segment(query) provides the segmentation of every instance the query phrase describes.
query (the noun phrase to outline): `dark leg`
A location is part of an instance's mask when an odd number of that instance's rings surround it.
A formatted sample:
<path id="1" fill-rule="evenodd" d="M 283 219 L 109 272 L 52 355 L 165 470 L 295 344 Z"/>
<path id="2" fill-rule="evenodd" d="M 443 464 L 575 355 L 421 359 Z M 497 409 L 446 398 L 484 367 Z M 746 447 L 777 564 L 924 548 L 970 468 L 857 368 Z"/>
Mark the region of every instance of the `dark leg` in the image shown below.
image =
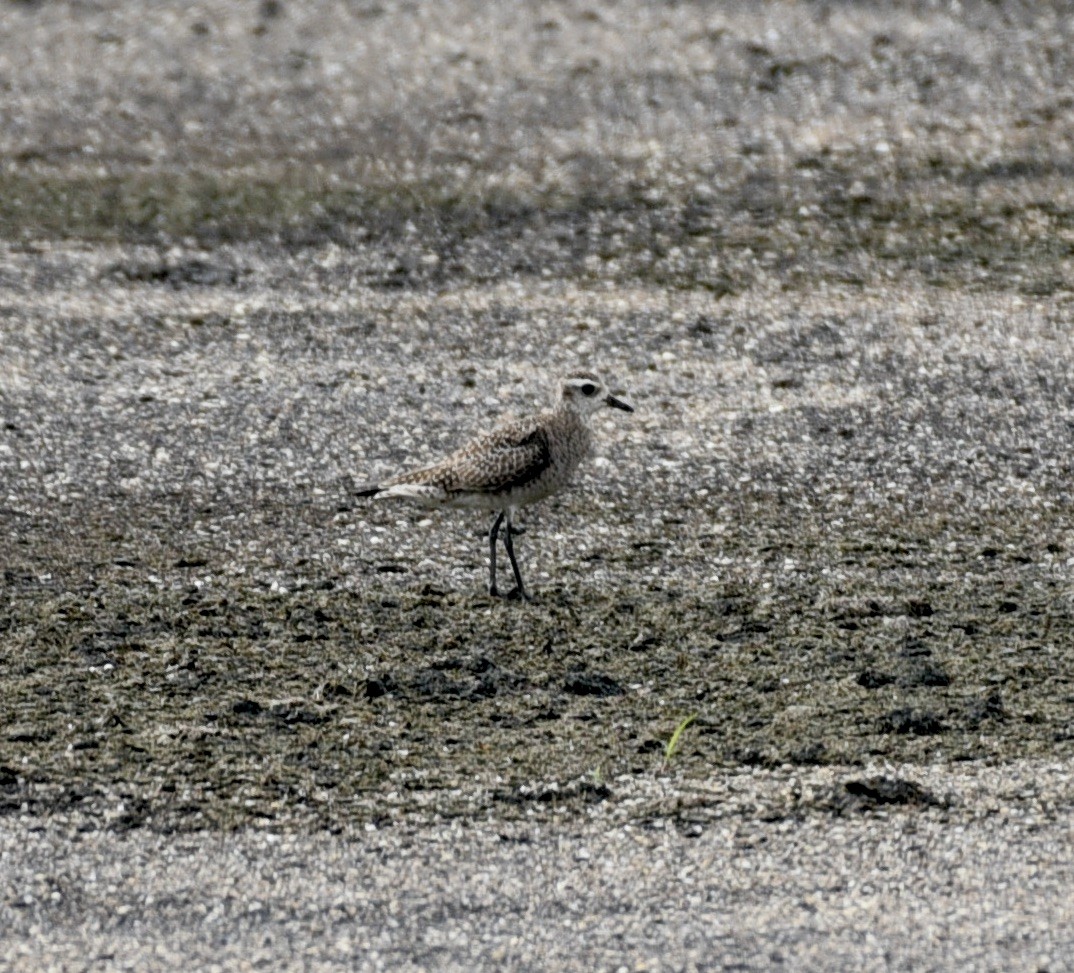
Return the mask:
<path id="1" fill-rule="evenodd" d="M 511 522 L 511 516 L 508 512 L 507 521 L 507 528 L 504 532 L 504 540 L 506 549 L 509 556 L 517 587 L 517 594 L 520 600 L 527 600 L 527 596 L 525 592 L 518 564 L 513 549 L 513 534 Z"/>
<path id="2" fill-rule="evenodd" d="M 497 538 L 500 528 L 505 516 L 505 511 L 500 511 L 494 521 L 489 535 L 490 551 L 490 575 L 489 592 L 491 596 L 498 596 L 496 581 L 496 548 Z"/>

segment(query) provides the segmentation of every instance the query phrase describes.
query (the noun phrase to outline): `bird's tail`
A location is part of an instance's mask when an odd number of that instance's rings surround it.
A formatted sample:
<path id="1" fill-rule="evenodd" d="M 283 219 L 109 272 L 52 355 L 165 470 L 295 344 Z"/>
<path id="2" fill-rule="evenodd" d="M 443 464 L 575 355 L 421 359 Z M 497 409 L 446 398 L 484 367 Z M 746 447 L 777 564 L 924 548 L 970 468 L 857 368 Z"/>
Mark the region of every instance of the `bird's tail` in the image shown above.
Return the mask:
<path id="1" fill-rule="evenodd" d="M 359 497 L 373 497 L 380 493 L 384 488 L 376 484 L 367 484 L 357 488 L 354 492 L 354 496 Z"/>

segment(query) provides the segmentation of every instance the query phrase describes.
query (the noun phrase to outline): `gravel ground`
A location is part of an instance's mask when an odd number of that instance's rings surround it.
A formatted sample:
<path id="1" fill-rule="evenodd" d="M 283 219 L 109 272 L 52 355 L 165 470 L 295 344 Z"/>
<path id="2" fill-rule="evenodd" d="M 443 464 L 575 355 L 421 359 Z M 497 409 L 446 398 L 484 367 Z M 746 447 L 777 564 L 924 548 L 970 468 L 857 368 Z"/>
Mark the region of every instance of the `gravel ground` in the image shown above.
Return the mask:
<path id="1" fill-rule="evenodd" d="M 1073 49 L 1066 6 L 772 3 L 740 11 L 704 4 L 256 4 L 7 3 L 0 11 L 0 653 L 0 969 L 244 968 L 1069 969 L 1074 687 L 1074 353 L 1071 349 Z M 599 419 L 600 452 L 574 489 L 527 512 L 518 548 L 533 604 L 489 600 L 481 518 L 356 500 L 353 484 L 434 457 L 501 416 L 542 406 L 557 373 L 594 366 L 639 408 Z"/>
<path id="2" fill-rule="evenodd" d="M 616 781 L 616 796 L 585 815 L 540 815 L 536 821 L 396 825 L 349 835 L 243 832 L 237 835 L 162 836 L 138 829 L 121 836 L 84 827 L 77 819 L 45 826 L 31 818 L 10 818 L 0 833 L 2 912 L 9 945 L 5 970 L 275 969 L 764 970 L 1067 970 L 1074 943 L 1072 788 L 1068 767 L 1021 762 L 1001 768 L 905 768 L 915 779 L 880 777 L 916 789 L 912 812 L 871 797 L 851 797 L 847 786 L 878 781 L 825 770 L 730 773 L 683 788 L 656 779 Z"/>

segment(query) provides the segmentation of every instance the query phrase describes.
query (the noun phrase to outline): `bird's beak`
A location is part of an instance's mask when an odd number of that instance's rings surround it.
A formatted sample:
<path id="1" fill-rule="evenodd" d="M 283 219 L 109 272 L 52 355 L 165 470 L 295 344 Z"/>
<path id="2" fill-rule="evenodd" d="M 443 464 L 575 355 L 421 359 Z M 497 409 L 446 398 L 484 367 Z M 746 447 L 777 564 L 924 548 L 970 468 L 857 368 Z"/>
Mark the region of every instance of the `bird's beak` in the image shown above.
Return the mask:
<path id="1" fill-rule="evenodd" d="M 611 407 L 630 413 L 635 411 L 631 405 L 622 400 L 617 398 L 609 393 L 604 400 L 605 404 Z"/>

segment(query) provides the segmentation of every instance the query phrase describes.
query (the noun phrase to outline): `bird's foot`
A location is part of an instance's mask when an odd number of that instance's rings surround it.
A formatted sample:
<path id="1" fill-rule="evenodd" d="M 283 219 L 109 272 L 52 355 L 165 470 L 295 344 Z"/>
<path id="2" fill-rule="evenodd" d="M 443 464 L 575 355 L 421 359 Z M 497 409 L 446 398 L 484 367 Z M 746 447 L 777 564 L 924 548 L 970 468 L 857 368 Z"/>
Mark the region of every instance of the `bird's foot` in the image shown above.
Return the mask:
<path id="1" fill-rule="evenodd" d="M 517 587 L 505 592 L 501 592 L 494 586 L 489 586 L 489 596 L 496 598 L 500 598 L 510 601 L 522 601 L 529 602 L 533 599 L 522 588 Z"/>

